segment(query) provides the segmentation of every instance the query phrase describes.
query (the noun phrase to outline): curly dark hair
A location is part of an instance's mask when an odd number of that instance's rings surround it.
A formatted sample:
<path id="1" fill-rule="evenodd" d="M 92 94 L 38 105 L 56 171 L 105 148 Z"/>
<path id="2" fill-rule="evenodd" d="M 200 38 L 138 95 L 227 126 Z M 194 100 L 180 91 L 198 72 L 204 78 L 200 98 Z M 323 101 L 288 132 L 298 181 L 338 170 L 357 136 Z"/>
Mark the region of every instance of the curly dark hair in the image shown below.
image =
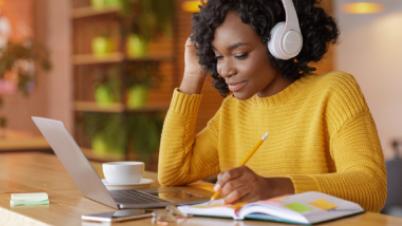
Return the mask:
<path id="1" fill-rule="evenodd" d="M 250 25 L 256 32 L 260 36 L 263 43 L 269 42 L 271 28 L 277 23 L 285 20 L 285 12 L 281 0 L 207 0 L 209 2 L 200 7 L 200 13 L 193 15 L 193 23 L 191 39 L 197 44 L 197 53 L 199 57 L 200 64 L 204 66 L 211 74 L 214 81 L 214 85 L 224 97 L 229 91 L 225 81 L 219 75 L 217 71 L 217 62 L 213 51 L 212 44 L 216 28 L 222 24 L 228 12 L 233 11 L 237 12 L 243 22 Z M 339 35 L 337 26 L 333 18 L 325 12 L 316 0 L 293 0 L 299 20 L 301 30 L 303 38 L 303 46 L 301 51 L 298 56 L 288 60 L 280 60 L 275 58 L 267 51 L 271 64 L 286 78 L 290 80 L 296 80 L 304 75 L 313 73 L 317 69 L 309 65 L 310 62 L 316 62 L 320 60 L 326 52 L 330 43 L 335 43 Z"/>

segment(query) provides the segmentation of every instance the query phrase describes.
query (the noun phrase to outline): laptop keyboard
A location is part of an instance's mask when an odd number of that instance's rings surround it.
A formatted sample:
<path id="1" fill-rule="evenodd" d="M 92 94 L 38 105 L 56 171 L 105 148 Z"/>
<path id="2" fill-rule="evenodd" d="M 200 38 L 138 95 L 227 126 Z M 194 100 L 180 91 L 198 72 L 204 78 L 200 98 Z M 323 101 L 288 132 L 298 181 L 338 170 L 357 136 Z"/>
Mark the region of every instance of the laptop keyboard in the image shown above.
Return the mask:
<path id="1" fill-rule="evenodd" d="M 125 203 L 146 204 L 157 203 L 161 202 L 165 203 L 167 202 L 155 196 L 148 193 L 135 190 L 116 190 L 114 191 L 110 191 L 112 195 L 113 198 L 119 203 Z"/>

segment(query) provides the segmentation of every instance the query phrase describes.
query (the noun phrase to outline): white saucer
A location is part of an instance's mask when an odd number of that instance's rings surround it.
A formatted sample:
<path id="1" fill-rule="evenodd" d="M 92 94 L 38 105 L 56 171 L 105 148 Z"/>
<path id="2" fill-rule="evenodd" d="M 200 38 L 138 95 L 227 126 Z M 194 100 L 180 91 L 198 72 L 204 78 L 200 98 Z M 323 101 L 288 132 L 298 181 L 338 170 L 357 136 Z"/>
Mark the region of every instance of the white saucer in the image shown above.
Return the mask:
<path id="1" fill-rule="evenodd" d="M 142 178 L 140 181 L 140 182 L 132 184 L 112 184 L 108 183 L 105 179 L 102 179 L 103 184 L 108 188 L 106 189 L 113 190 L 129 189 L 136 188 L 142 188 L 149 187 L 154 181 L 154 180 L 147 178 Z"/>

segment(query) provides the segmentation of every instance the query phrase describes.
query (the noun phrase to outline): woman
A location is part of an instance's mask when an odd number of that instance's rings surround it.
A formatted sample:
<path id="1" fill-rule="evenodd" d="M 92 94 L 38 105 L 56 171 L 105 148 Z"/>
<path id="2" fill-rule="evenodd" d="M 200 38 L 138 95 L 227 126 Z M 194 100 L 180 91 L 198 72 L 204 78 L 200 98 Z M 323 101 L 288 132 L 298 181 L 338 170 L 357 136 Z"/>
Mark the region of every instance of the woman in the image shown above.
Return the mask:
<path id="1" fill-rule="evenodd" d="M 360 203 L 366 210 L 379 211 L 383 206 L 386 195 L 386 183 L 383 156 L 375 125 L 360 89 L 352 76 L 341 72 L 333 72 L 321 75 L 312 75 L 315 69 L 308 64 L 322 59 L 329 44 L 337 39 L 338 31 L 335 23 L 314 0 L 293 0 L 303 41 L 300 52 L 289 59 L 278 59 L 267 45 L 271 38 L 271 30 L 277 22 L 285 21 L 285 8 L 280 0 L 209 0 L 194 17 L 191 41 L 187 40 L 185 47 L 185 67 L 183 79 L 179 88 L 174 91 L 170 108 L 166 117 L 162 134 L 159 163 L 159 180 L 162 185 L 184 185 L 219 173 L 215 190 L 220 192 L 226 203 L 261 200 L 277 196 L 314 190 L 323 192 Z M 201 89 L 208 72 L 212 75 L 217 89 L 226 97 L 217 112 L 202 131 L 196 134 L 195 127 L 202 94 Z M 259 140 L 266 130 L 270 135 L 245 166 L 239 166 L 243 157 Z"/>

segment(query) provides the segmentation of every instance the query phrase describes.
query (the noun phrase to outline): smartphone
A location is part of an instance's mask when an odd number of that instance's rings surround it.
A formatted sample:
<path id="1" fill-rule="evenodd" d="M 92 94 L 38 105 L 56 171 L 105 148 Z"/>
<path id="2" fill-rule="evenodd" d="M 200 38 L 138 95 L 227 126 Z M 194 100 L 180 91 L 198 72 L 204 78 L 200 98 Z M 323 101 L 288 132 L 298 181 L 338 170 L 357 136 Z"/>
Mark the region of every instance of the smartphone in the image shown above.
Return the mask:
<path id="1" fill-rule="evenodd" d="M 116 210 L 118 211 L 100 213 L 88 214 L 82 215 L 80 219 L 88 221 L 105 222 L 117 222 L 130 220 L 135 219 L 139 219 L 143 218 L 152 217 L 153 210 L 141 209 L 129 209 L 125 210 Z"/>

